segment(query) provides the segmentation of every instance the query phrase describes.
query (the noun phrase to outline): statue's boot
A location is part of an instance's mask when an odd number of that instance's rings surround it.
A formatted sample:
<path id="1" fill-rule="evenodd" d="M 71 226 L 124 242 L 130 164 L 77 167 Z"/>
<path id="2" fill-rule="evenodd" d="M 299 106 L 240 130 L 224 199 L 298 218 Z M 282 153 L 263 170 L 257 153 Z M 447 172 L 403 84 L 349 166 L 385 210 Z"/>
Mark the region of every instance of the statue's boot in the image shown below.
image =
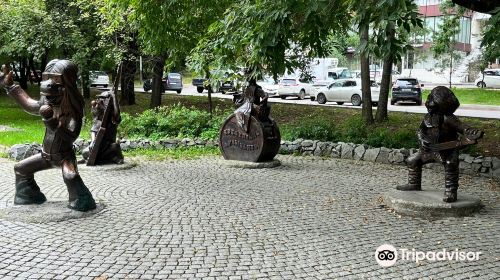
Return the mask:
<path id="1" fill-rule="evenodd" d="M 33 175 L 29 176 L 25 176 L 16 174 L 16 190 L 14 200 L 14 204 L 17 205 L 40 204 L 44 203 L 47 200 L 45 196 L 41 191 L 35 180 Z"/>
<path id="2" fill-rule="evenodd" d="M 406 191 L 420 191 L 421 189 L 421 185 L 422 171 L 421 167 L 417 167 L 413 168 L 409 168 L 408 181 L 408 183 L 404 185 L 400 185 L 396 187 L 397 190 Z"/>
<path id="3" fill-rule="evenodd" d="M 77 175 L 69 179 L 65 178 L 65 183 L 66 183 L 69 195 L 69 201 L 68 208 L 75 210 L 84 212 L 87 211 L 92 210 L 96 208 L 96 204 L 94 199 L 92 195 L 81 179 L 80 175 Z"/>
<path id="4" fill-rule="evenodd" d="M 445 166 L 445 190 L 444 194 L 443 201 L 448 203 L 457 201 L 457 194 L 458 186 L 459 174 L 458 167 Z"/>

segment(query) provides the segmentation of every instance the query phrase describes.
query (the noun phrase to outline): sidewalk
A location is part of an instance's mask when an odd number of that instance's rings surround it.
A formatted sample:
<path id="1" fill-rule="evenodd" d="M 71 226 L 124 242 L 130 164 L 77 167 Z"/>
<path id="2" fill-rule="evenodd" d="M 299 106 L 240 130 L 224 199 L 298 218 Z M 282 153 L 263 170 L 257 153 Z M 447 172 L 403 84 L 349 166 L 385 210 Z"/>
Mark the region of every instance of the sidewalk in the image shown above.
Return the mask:
<path id="1" fill-rule="evenodd" d="M 407 170 L 403 167 L 338 159 L 324 160 L 319 158 L 279 156 L 283 166 L 271 169 L 251 170 L 225 167 L 217 156 L 194 160 L 171 160 L 159 162 L 140 161 L 137 166 L 127 170 L 107 170 L 80 166 L 82 178 L 98 201 L 107 207 L 101 212 L 88 218 L 38 224 L 0 220 L 0 279 L 48 278 L 91 279 L 97 277 L 119 279 L 392 279 L 470 279 L 494 279 L 500 275 L 500 194 L 499 189 L 483 178 L 462 177 L 460 192 L 481 197 L 486 207 L 477 216 L 429 221 L 397 215 L 381 207 L 379 199 L 384 192 L 405 181 Z M 398 261 L 393 267 L 383 268 L 374 259 L 375 249 L 386 242 L 397 247 L 422 251 L 455 250 L 481 251 L 478 261 Z M 49 201 L 68 199 L 59 168 L 38 173 L 36 179 Z M 12 207 L 14 188 L 13 162 L 0 158 L 0 210 Z M 424 170 L 424 188 L 441 188 L 444 174 Z"/>

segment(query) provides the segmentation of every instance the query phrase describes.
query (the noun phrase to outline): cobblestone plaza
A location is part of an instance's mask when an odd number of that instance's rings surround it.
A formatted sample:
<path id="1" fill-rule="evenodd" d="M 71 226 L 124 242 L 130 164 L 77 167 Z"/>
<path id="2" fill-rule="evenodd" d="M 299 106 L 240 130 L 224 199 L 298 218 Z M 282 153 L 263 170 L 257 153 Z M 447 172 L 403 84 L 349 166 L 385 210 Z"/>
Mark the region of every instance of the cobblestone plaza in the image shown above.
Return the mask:
<path id="1" fill-rule="evenodd" d="M 497 183 L 478 177 L 461 176 L 459 193 L 466 193 L 480 197 L 485 207 L 477 214 L 471 217 L 428 220 L 398 215 L 382 206 L 381 195 L 406 180 L 406 167 L 342 159 L 325 159 L 310 157 L 279 156 L 282 166 L 266 169 L 243 169 L 227 167 L 217 156 L 193 160 L 137 161 L 137 165 L 129 169 L 111 169 L 80 167 L 81 176 L 98 202 L 105 206 L 102 211 L 89 217 L 55 222 L 25 223 L 14 218 L 0 219 L 0 279 L 61 279 L 351 279 L 497 279 L 500 274 L 500 193 Z M 379 266 L 374 257 L 376 248 L 383 244 L 419 251 L 462 250 L 482 253 L 477 261 L 420 261 L 398 260 L 394 266 L 386 268 Z M 63 201 L 67 199 L 67 191 L 58 168 L 36 173 L 36 178 L 48 201 Z M 0 158 L 0 209 L 13 209 L 14 182 L 13 161 Z M 444 173 L 424 169 L 424 189 L 441 189 L 443 185 L 432 185 L 431 181 L 444 182 Z"/>

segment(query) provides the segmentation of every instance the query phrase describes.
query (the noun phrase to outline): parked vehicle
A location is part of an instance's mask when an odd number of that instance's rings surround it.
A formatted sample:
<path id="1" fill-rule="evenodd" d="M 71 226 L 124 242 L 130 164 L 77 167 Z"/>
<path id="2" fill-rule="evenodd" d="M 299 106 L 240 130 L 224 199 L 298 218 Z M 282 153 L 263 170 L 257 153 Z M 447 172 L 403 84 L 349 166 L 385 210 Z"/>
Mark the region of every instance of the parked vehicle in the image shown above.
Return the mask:
<path id="1" fill-rule="evenodd" d="M 107 73 L 103 71 L 90 71 L 89 73 L 90 85 L 91 87 L 95 87 L 99 86 L 108 87 L 108 86 L 110 83 L 109 77 Z"/>
<path id="2" fill-rule="evenodd" d="M 418 79 L 414 78 L 398 78 L 394 83 L 392 88 L 392 92 L 391 105 L 393 105 L 400 101 L 410 101 L 415 102 L 418 106 L 422 105 L 422 92 L 421 88 L 425 85 L 419 83 Z"/>
<path id="3" fill-rule="evenodd" d="M 276 96 L 278 92 L 279 84 L 276 82 L 275 82 L 273 78 L 269 77 L 265 77 L 262 79 L 257 81 L 257 84 L 260 85 L 266 94 L 271 97 L 272 96 Z"/>
<path id="4" fill-rule="evenodd" d="M 354 79 L 343 79 L 337 80 L 325 87 L 318 89 L 314 99 L 320 104 L 324 104 L 330 101 L 336 102 L 338 105 L 342 105 L 347 102 L 355 106 L 359 106 L 362 104 L 361 79 Z M 378 100 L 380 90 L 379 86 L 376 82 L 372 80 L 370 85 L 371 89 L 372 96 L 372 100 Z M 372 102 L 373 106 L 377 105 L 377 101 Z"/>
<path id="5" fill-rule="evenodd" d="M 179 73 L 169 73 L 163 77 L 162 80 L 162 85 L 161 92 L 170 91 L 175 91 L 179 94 L 181 93 L 183 88 L 182 75 Z M 144 81 L 143 88 L 145 92 L 147 92 L 152 89 L 152 79 L 148 79 Z"/>
<path id="6" fill-rule="evenodd" d="M 306 96 L 310 96 L 314 95 L 315 90 L 312 84 L 301 80 L 296 77 L 294 78 L 285 78 L 281 79 L 280 83 L 279 83 L 277 92 L 281 99 L 285 99 L 289 96 L 294 96 L 300 99 L 304 99 Z"/>
<path id="7" fill-rule="evenodd" d="M 204 91 L 205 87 L 205 86 L 207 79 L 201 77 L 197 77 L 192 79 L 192 85 L 196 87 L 198 93 L 202 93 Z"/>
<path id="8" fill-rule="evenodd" d="M 353 75 L 349 69 L 344 67 L 340 67 L 338 68 L 334 68 L 328 69 L 328 79 L 332 79 L 335 80 L 340 79 L 353 78 Z"/>
<path id="9" fill-rule="evenodd" d="M 482 88 L 488 87 L 495 88 L 500 88 L 500 69 L 485 69 L 482 74 L 481 73 L 474 83 L 479 87 Z M 483 77 L 484 74 L 484 79 Z"/>

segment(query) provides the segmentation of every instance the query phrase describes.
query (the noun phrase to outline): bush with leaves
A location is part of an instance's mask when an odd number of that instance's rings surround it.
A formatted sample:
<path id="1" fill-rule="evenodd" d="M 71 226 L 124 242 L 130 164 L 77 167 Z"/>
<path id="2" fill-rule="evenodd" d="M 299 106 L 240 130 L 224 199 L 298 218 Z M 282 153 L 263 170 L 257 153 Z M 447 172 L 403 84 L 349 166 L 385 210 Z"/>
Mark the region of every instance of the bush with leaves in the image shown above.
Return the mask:
<path id="1" fill-rule="evenodd" d="M 182 137 L 209 139 L 216 139 L 223 121 L 229 113 L 216 110 L 215 114 L 211 117 L 207 112 L 193 108 L 189 108 L 179 105 L 175 105 L 170 107 L 161 107 L 154 109 L 147 110 L 140 114 L 133 116 L 126 113 L 122 113 L 122 121 L 119 132 L 120 136 L 131 139 L 140 138 L 146 138 L 154 140 L 169 138 L 184 138 Z"/>

